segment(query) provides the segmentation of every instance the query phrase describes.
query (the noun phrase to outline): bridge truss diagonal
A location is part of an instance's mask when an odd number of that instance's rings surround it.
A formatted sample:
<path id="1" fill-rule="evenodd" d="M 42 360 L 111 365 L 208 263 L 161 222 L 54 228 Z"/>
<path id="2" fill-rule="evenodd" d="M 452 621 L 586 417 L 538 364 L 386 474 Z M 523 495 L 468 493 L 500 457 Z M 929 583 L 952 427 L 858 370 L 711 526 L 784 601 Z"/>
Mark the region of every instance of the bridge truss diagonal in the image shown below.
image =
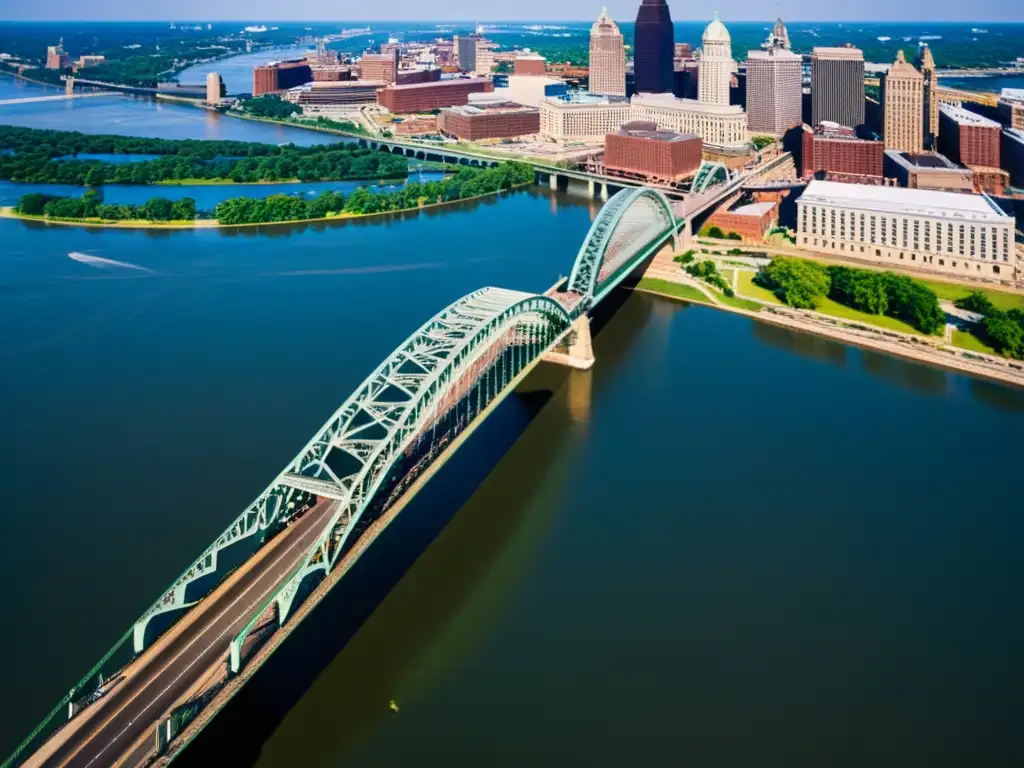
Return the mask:
<path id="1" fill-rule="evenodd" d="M 586 309 L 598 303 L 626 272 L 633 270 L 636 257 L 653 243 L 663 241 L 668 232 L 675 233 L 676 221 L 671 205 L 663 194 L 650 188 L 622 190 L 612 197 L 598 214 L 577 256 L 567 284 L 568 290 L 583 295 Z"/>
<path id="2" fill-rule="evenodd" d="M 468 396 L 473 401 L 465 409 L 478 415 L 523 370 L 534 363 L 570 329 L 573 317 L 549 297 L 489 287 L 465 296 L 434 317 L 394 351 L 330 419 L 278 479 L 278 483 L 337 500 L 336 510 L 305 558 L 263 608 L 275 605 L 279 626 L 288 619 L 303 581 L 312 574 L 330 573 L 369 506 L 390 487 L 392 497 L 407 484 L 409 467 L 403 467 L 402 482 L 395 488 L 392 469 L 426 460 L 416 448 L 421 444 L 434 445 L 437 427 Z M 240 670 L 242 645 L 259 618 L 259 611 L 231 645 L 231 671 Z M 457 418 L 456 431 L 472 418 Z"/>

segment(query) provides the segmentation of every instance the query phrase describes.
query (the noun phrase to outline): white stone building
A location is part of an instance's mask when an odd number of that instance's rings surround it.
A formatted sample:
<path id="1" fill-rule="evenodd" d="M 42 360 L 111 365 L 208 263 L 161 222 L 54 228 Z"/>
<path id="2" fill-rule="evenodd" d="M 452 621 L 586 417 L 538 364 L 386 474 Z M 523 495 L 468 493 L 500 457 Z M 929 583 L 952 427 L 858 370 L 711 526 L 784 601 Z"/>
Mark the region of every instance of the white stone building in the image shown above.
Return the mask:
<path id="1" fill-rule="evenodd" d="M 1014 221 L 987 196 L 914 189 L 839 183 L 814 180 L 797 201 L 797 246 L 805 250 L 870 261 L 886 266 L 904 269 L 920 269 L 971 277 L 994 279 L 1012 279 L 1014 274 Z"/>
<path id="2" fill-rule="evenodd" d="M 582 97 L 571 100 L 545 98 L 540 101 L 540 132 L 543 137 L 559 143 L 586 143 L 603 144 L 605 135 L 617 132 L 623 124 L 630 121 L 631 104 L 623 99 L 613 99 L 593 97 Z"/>
<path id="3" fill-rule="evenodd" d="M 680 133 L 693 133 L 701 137 L 706 147 L 731 151 L 740 151 L 748 146 L 747 118 L 742 108 L 734 105 L 709 104 L 689 99 L 680 99 L 668 94 L 638 94 L 632 97 L 631 120 L 655 122 L 660 130 L 668 130 Z"/>

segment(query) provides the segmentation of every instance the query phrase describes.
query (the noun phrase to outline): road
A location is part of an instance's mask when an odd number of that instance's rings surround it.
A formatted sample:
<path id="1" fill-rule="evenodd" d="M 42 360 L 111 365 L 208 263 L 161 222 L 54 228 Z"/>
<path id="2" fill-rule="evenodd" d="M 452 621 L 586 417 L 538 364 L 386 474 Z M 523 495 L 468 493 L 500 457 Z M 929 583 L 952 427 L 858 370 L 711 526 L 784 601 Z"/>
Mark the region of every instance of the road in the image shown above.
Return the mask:
<path id="1" fill-rule="evenodd" d="M 154 644 L 133 666 L 128 677 L 81 715 L 88 717 L 67 740 L 42 759 L 30 758 L 26 765 L 96 768 L 110 765 L 131 747 L 136 740 L 155 726 L 180 697 L 226 657 L 232 639 L 306 554 L 337 504 L 330 500 L 319 503 L 280 535 L 286 537 L 252 561 L 248 571 L 241 572 L 202 601 L 184 621 L 192 622 L 170 642 Z"/>

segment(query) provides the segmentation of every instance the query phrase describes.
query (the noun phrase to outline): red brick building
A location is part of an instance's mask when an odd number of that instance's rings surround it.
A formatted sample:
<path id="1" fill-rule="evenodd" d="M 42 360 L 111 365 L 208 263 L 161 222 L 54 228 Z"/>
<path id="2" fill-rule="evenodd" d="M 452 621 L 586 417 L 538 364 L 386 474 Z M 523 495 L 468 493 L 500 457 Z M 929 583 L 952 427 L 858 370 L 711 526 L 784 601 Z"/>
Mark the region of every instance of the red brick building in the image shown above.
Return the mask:
<path id="1" fill-rule="evenodd" d="M 272 62 L 262 66 L 255 67 L 253 73 L 253 95 L 258 96 L 285 90 L 311 82 L 313 78 L 311 66 L 304 58 L 286 61 Z"/>
<path id="2" fill-rule="evenodd" d="M 538 108 L 525 106 L 511 102 L 487 102 L 463 106 L 457 106 L 442 110 L 439 117 L 438 127 L 441 132 L 463 140 L 475 141 L 484 139 L 505 138 L 536 134 L 540 132 L 540 112 Z"/>
<path id="3" fill-rule="evenodd" d="M 802 163 L 801 176 L 808 177 L 823 171 L 835 178 L 841 178 L 876 177 L 880 179 L 883 174 L 884 142 L 858 139 L 853 130 L 834 123 L 823 122 L 813 129 L 804 123 L 802 138 Z"/>
<path id="4" fill-rule="evenodd" d="M 542 76 L 546 75 L 546 59 L 540 55 L 534 54 L 519 54 L 514 61 L 514 74 L 519 75 L 535 75 Z"/>
<path id="5" fill-rule="evenodd" d="M 375 54 L 365 53 L 359 61 L 360 75 L 361 80 L 388 84 L 395 83 L 398 76 L 399 58 L 397 49 L 392 49 L 390 53 Z"/>
<path id="6" fill-rule="evenodd" d="M 1000 144 L 1001 124 L 956 105 L 941 104 L 939 112 L 939 151 L 954 162 L 971 167 L 976 166 L 999 169 L 1000 165 Z"/>
<path id="7" fill-rule="evenodd" d="M 609 171 L 642 177 L 653 180 L 673 182 L 692 176 L 701 164 L 703 144 L 699 136 L 656 130 L 655 123 L 628 123 L 622 127 L 619 133 L 606 135 L 605 142 L 604 166 Z"/>
<path id="8" fill-rule="evenodd" d="M 493 84 L 489 79 L 483 78 L 448 79 L 432 83 L 401 85 L 390 85 L 378 91 L 378 104 L 394 114 L 406 114 L 468 104 L 469 93 L 480 93 L 493 92 Z"/>
<path id="9" fill-rule="evenodd" d="M 441 69 L 434 67 L 427 68 L 419 68 L 403 70 L 398 71 L 396 83 L 399 85 L 407 85 L 423 83 L 439 82 L 441 79 Z"/>
<path id="10" fill-rule="evenodd" d="M 713 213 L 706 222 L 708 227 L 718 227 L 724 234 L 737 233 L 747 242 L 763 242 L 765 235 L 778 221 L 779 204 L 777 200 L 769 199 L 736 205 L 738 197 L 728 202 Z"/>

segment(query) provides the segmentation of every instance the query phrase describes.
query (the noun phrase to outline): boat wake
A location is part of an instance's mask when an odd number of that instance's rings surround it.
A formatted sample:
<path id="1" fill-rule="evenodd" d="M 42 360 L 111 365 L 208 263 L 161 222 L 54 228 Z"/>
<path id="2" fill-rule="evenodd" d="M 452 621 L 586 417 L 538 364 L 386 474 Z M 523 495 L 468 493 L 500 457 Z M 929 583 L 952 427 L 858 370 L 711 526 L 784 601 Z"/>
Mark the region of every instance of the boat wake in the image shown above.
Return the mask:
<path id="1" fill-rule="evenodd" d="M 134 270 L 151 274 L 157 274 L 152 270 L 142 266 L 91 255 L 79 252 L 71 252 L 67 254 L 71 260 L 101 269 L 109 269 L 114 268 Z"/>

